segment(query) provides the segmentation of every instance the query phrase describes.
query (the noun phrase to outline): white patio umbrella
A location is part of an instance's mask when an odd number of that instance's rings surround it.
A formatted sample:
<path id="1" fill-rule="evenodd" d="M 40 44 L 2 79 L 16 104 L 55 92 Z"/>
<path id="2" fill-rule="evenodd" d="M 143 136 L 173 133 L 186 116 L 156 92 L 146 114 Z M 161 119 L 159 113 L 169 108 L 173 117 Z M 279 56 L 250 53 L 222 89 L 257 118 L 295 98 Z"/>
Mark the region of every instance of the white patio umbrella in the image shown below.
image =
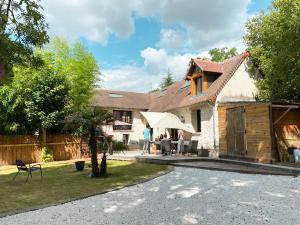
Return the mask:
<path id="1" fill-rule="evenodd" d="M 178 117 L 178 116 L 175 115 L 171 113 L 163 112 L 164 113 L 156 112 L 141 112 L 141 113 L 145 118 L 151 127 L 154 128 L 154 127 L 166 129 L 170 128 L 175 129 L 181 129 L 188 132 L 192 133 L 194 132 L 193 129 L 186 124 L 182 123 Z"/>

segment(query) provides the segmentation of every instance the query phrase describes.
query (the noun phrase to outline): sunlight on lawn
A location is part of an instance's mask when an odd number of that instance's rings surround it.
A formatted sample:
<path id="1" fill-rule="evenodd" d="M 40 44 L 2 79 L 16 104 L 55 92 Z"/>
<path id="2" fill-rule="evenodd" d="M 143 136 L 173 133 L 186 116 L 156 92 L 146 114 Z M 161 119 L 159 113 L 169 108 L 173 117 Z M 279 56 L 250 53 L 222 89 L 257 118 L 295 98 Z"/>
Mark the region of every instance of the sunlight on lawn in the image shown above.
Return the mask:
<path id="1" fill-rule="evenodd" d="M 42 165 L 43 169 L 44 179 L 41 180 L 39 172 L 33 172 L 33 179 L 25 183 L 27 174 L 24 172 L 17 176 L 16 180 L 12 182 L 13 177 L 17 171 L 16 166 L 4 166 L 0 167 L 0 194 L 1 204 L 0 213 L 8 212 L 23 209 L 34 207 L 45 204 L 50 204 L 57 203 L 97 193 L 116 187 L 121 187 L 158 174 L 158 173 L 166 170 L 168 166 L 138 163 L 134 161 L 108 161 L 108 176 L 99 178 L 91 179 L 89 175 L 92 169 L 87 166 L 91 163 L 87 161 L 84 171 L 75 171 L 74 161 L 64 162 L 56 162 L 44 164 Z"/>

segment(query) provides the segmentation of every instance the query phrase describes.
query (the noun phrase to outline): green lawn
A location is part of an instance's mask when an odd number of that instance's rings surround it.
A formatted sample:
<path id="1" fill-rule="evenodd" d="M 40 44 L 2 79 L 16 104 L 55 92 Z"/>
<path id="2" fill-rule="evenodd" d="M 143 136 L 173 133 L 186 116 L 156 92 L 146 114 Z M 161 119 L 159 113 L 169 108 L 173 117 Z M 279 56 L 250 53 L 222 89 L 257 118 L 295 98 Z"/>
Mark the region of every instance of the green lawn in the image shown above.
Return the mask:
<path id="1" fill-rule="evenodd" d="M 56 162 L 45 164 L 43 166 L 44 179 L 41 182 L 39 171 L 33 173 L 33 179 L 25 183 L 26 177 L 26 173 L 17 176 L 15 181 L 11 182 L 12 178 L 16 171 L 16 166 L 10 166 L 0 167 L 0 203 L 1 201 L 0 213 L 10 212 L 50 203 L 56 203 L 96 193 L 117 187 L 121 187 L 156 175 L 168 169 L 166 165 L 158 165 L 138 163 L 134 161 L 108 161 L 108 176 L 104 178 L 99 178 L 91 179 L 89 176 L 91 169 L 86 167 L 84 171 L 79 172 L 75 171 L 74 162 Z"/>

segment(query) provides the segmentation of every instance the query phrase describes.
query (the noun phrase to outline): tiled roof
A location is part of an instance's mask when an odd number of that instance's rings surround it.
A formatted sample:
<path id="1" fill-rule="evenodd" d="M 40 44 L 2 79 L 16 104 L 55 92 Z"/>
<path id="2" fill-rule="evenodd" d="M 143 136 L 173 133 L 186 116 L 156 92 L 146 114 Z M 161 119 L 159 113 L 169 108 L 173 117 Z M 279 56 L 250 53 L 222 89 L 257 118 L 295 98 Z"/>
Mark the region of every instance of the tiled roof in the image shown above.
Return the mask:
<path id="1" fill-rule="evenodd" d="M 190 90 L 189 86 L 186 86 L 184 80 L 176 82 L 175 83 L 171 85 L 162 93 L 159 91 L 150 94 L 150 102 L 149 111 L 157 112 L 166 111 L 176 108 L 182 102 L 186 99 L 190 97 Z"/>
<path id="2" fill-rule="evenodd" d="M 95 91 L 95 95 L 93 101 L 93 105 L 96 106 L 100 106 L 106 108 L 113 108 L 134 109 L 148 109 L 149 107 L 149 101 L 150 97 L 149 94 L 143 93 L 129 92 L 121 91 L 117 91 L 100 89 L 96 89 Z"/>
<path id="3" fill-rule="evenodd" d="M 193 61 L 193 62 L 203 70 L 201 71 L 214 72 L 219 73 L 223 73 L 223 63 L 212 62 L 207 60 L 204 60 L 197 58 L 191 60 Z"/>
<path id="4" fill-rule="evenodd" d="M 148 94 L 144 93 L 124 92 L 120 91 L 98 90 L 96 92 L 95 101 L 95 105 L 104 107 L 119 108 L 149 109 L 149 111 L 157 112 L 168 111 L 177 108 L 189 106 L 199 103 L 208 101 L 213 102 L 216 100 L 217 96 L 225 85 L 242 63 L 246 57 L 250 54 L 246 52 L 229 59 L 221 63 L 217 63 L 201 60 L 194 60 L 201 65 L 202 70 L 210 72 L 217 72 L 221 74 L 212 84 L 207 90 L 207 91 L 200 96 L 191 97 L 189 86 L 185 85 L 185 80 L 176 82 L 162 91 L 158 91 Z M 123 98 L 113 97 L 115 98 L 110 97 L 110 93 L 123 95 Z"/>
<path id="5" fill-rule="evenodd" d="M 188 105 L 192 105 L 197 103 L 206 101 L 210 101 L 214 102 L 216 99 L 218 95 L 225 85 L 229 80 L 242 63 L 249 55 L 249 54 L 250 53 L 247 52 L 240 54 L 229 59 L 224 61 L 222 64 L 223 64 L 223 71 L 222 75 L 219 76 L 217 80 L 213 82 L 211 86 L 207 89 L 207 91 L 200 96 L 191 98 L 184 104 L 184 106 Z"/>

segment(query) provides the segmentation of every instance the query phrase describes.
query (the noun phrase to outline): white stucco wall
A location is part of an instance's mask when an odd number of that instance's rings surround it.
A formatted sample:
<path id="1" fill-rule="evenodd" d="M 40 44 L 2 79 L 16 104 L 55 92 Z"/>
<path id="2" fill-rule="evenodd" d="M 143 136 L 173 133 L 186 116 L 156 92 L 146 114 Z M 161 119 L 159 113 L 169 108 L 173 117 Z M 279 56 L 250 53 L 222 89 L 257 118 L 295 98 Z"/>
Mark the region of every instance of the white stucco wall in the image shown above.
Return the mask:
<path id="1" fill-rule="evenodd" d="M 189 124 L 190 126 L 191 124 L 194 129 L 194 133 L 192 135 L 192 140 L 198 140 L 198 146 L 199 150 L 202 146 L 205 149 L 209 149 L 210 151 L 209 152 L 210 156 L 215 157 L 217 156 L 217 152 L 215 149 L 215 144 L 217 150 L 218 146 L 218 120 L 217 116 L 218 116 L 216 107 L 211 105 L 206 105 L 204 106 L 200 106 L 196 108 L 191 109 L 187 107 L 186 108 L 182 108 L 170 111 L 172 113 L 179 116 L 183 116 L 185 120 L 185 124 Z M 197 121 L 196 112 L 197 108 L 201 110 L 201 132 L 196 132 L 196 127 Z"/>
<path id="2" fill-rule="evenodd" d="M 128 134 L 129 136 L 129 142 L 132 141 L 139 141 L 139 139 L 143 139 L 143 129 L 145 128 L 146 124 L 141 114 L 140 115 L 140 110 L 135 109 L 133 110 L 129 110 L 127 111 L 132 111 L 132 129 L 130 130 L 113 130 L 113 126 L 112 125 L 108 125 L 102 126 L 103 131 L 107 133 L 111 133 L 114 135 L 113 138 L 114 140 L 118 141 L 122 141 L 123 139 L 123 134 Z M 115 110 L 119 110 L 121 109 L 117 109 Z"/>
<path id="3" fill-rule="evenodd" d="M 192 139 L 194 140 L 198 140 L 198 148 L 210 149 L 214 149 L 214 134 L 215 132 L 213 124 L 214 124 L 214 119 L 213 115 L 214 107 L 209 105 L 208 106 L 204 106 L 200 108 L 201 112 L 201 132 L 196 132 L 192 135 Z M 192 119 L 194 119 L 193 124 L 196 124 L 196 116 Z"/>
<path id="4" fill-rule="evenodd" d="M 254 81 L 250 76 L 246 69 L 247 69 L 246 64 L 246 60 L 245 60 L 226 84 L 217 97 L 216 101 L 218 102 L 239 101 L 255 101 L 256 87 Z"/>

